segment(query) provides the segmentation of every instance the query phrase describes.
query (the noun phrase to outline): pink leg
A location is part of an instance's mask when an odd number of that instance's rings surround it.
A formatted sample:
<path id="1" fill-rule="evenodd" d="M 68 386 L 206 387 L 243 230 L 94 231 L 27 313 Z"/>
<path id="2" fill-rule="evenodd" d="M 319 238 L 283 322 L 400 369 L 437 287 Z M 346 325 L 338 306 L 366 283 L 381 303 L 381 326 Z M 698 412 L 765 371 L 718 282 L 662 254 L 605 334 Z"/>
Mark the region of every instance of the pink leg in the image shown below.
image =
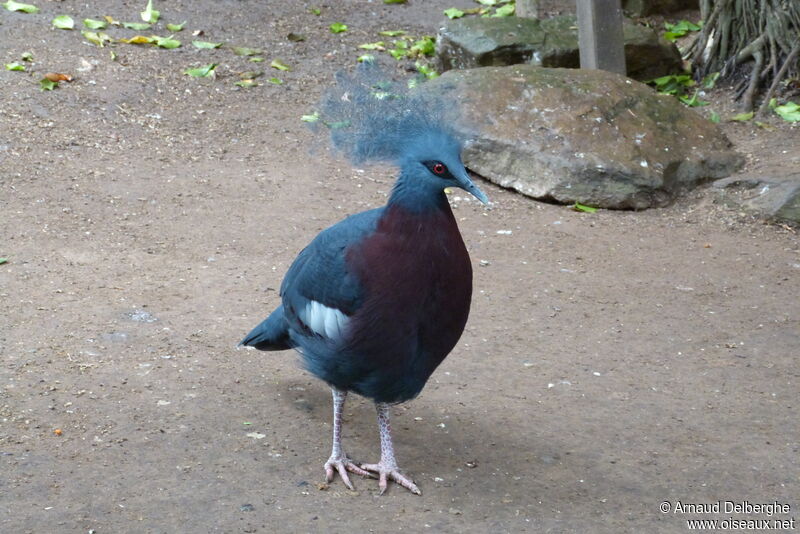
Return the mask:
<path id="1" fill-rule="evenodd" d="M 419 488 L 408 478 L 400 473 L 395 457 L 391 436 L 391 429 L 389 419 L 389 405 L 385 403 L 376 403 L 380 433 L 381 449 L 381 457 L 378 464 L 368 464 L 360 466 L 365 470 L 379 474 L 379 482 L 380 494 L 383 494 L 387 488 L 387 478 L 392 480 L 409 490 L 414 494 L 421 495 Z"/>
<path id="2" fill-rule="evenodd" d="M 369 473 L 358 466 L 349 459 L 343 449 L 341 443 L 342 412 L 347 392 L 332 388 L 333 400 L 333 442 L 331 455 L 324 466 L 326 473 L 326 479 L 329 483 L 333 480 L 335 472 L 338 472 L 346 486 L 353 491 L 354 488 L 347 473 L 349 471 L 360 475 L 370 477 Z"/>

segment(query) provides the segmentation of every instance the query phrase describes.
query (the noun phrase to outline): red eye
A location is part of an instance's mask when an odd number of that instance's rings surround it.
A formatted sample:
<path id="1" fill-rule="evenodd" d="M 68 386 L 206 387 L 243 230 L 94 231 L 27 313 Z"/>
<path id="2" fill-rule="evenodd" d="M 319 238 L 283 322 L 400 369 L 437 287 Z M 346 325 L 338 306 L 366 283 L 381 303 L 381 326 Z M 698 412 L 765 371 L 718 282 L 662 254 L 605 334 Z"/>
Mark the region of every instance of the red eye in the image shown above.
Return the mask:
<path id="1" fill-rule="evenodd" d="M 433 172 L 437 174 L 443 174 L 445 170 L 445 166 L 441 163 L 437 163 L 433 165 Z"/>

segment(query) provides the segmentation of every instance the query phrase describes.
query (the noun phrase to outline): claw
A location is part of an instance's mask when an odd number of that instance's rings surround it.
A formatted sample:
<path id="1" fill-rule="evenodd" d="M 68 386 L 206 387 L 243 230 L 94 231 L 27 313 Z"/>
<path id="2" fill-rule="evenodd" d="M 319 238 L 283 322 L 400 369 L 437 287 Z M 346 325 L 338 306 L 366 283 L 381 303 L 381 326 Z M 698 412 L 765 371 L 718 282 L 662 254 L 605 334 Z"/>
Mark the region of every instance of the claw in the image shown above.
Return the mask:
<path id="1" fill-rule="evenodd" d="M 366 477 L 371 477 L 372 475 L 357 465 L 345 456 L 338 458 L 332 456 L 325 464 L 324 466 L 326 473 L 326 482 L 332 482 L 337 471 L 344 483 L 350 490 L 354 490 L 354 487 L 347 473 L 348 471 Z"/>
<path id="2" fill-rule="evenodd" d="M 421 495 L 422 493 L 413 481 L 401 473 L 396 466 L 389 466 L 379 463 L 377 464 L 364 464 L 360 467 L 371 475 L 374 473 L 379 475 L 379 483 L 380 495 L 384 494 L 388 486 L 388 479 L 393 481 L 417 495 Z"/>

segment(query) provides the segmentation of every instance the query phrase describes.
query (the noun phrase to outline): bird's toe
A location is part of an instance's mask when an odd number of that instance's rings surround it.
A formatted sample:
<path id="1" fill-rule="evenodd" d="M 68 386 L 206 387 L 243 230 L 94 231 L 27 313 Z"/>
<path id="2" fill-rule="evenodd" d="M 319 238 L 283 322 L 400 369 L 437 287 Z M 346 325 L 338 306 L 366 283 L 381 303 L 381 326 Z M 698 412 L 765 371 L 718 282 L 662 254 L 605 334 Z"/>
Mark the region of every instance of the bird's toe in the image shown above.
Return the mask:
<path id="1" fill-rule="evenodd" d="M 355 489 L 348 474 L 348 471 L 368 478 L 372 475 L 357 465 L 345 456 L 341 457 L 332 457 L 326 462 L 324 466 L 326 473 L 326 482 L 332 482 L 337 472 L 343 482 L 351 490 Z"/>
<path id="2" fill-rule="evenodd" d="M 388 487 L 388 480 L 391 480 L 417 495 L 421 495 L 421 491 L 413 481 L 401 473 L 396 466 L 388 466 L 380 464 L 363 464 L 361 467 L 373 476 L 377 474 L 379 478 L 379 492 L 382 496 Z"/>

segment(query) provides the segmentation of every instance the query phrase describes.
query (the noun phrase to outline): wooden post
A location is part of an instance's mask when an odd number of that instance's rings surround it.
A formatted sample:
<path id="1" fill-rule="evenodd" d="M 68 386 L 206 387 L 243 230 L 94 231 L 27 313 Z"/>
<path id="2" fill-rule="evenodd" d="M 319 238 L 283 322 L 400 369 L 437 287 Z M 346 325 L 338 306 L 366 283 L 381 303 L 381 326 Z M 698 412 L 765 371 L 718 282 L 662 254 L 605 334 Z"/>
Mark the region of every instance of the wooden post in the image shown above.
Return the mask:
<path id="1" fill-rule="evenodd" d="M 538 19 L 540 14 L 540 0 L 516 0 L 515 16 L 520 17 Z"/>
<path id="2" fill-rule="evenodd" d="M 577 17 L 579 33 L 580 65 L 582 69 L 597 69 L 626 74 L 621 4 L 620 0 L 577 0 Z"/>

